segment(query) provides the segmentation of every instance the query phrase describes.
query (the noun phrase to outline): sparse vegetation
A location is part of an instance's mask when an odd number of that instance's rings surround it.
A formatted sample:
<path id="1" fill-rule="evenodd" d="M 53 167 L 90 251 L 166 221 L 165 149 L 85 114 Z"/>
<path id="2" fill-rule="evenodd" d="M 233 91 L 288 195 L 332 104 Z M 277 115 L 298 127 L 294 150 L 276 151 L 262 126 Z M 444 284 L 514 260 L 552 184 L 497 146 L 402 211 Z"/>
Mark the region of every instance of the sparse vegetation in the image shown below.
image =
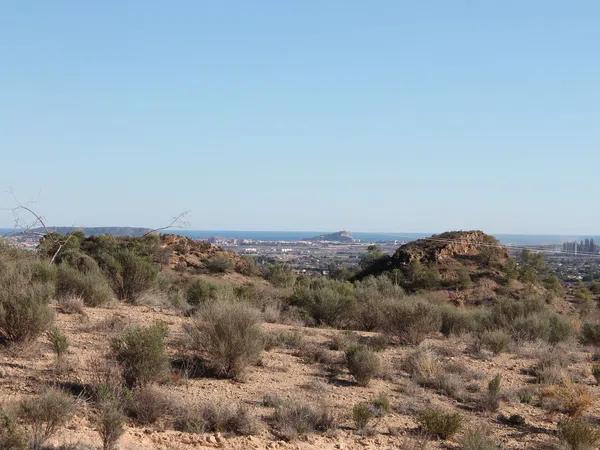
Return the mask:
<path id="1" fill-rule="evenodd" d="M 53 389 L 49 389 L 37 397 L 23 399 L 18 406 L 18 414 L 21 419 L 31 427 L 31 436 L 30 447 L 34 450 L 41 450 L 45 442 L 53 435 L 69 420 L 75 411 L 75 403 L 69 395 L 59 390 Z"/>
<path id="2" fill-rule="evenodd" d="M 191 433 L 220 432 L 227 432 L 242 435 L 249 435 L 257 433 L 257 425 L 256 420 L 245 406 L 227 404 L 220 402 L 217 404 L 211 404 L 207 403 L 197 407 L 187 407 L 181 408 L 176 417 L 175 422 L 175 428 L 180 431 Z"/>
<path id="3" fill-rule="evenodd" d="M 499 450 L 501 448 L 491 435 L 493 434 L 488 427 L 473 427 L 467 430 L 459 440 L 460 450 Z"/>
<path id="4" fill-rule="evenodd" d="M 96 422 L 96 429 L 100 436 L 103 450 L 116 450 L 118 441 L 124 431 L 124 426 L 125 418 L 120 407 L 115 400 L 104 400 L 99 404 Z"/>
<path id="5" fill-rule="evenodd" d="M 307 433 L 318 431 L 323 432 L 331 429 L 335 427 L 335 419 L 329 409 L 323 405 L 315 406 L 306 403 L 294 401 L 288 401 L 277 407 L 273 416 L 273 422 L 278 434 L 286 440 L 291 440 Z"/>

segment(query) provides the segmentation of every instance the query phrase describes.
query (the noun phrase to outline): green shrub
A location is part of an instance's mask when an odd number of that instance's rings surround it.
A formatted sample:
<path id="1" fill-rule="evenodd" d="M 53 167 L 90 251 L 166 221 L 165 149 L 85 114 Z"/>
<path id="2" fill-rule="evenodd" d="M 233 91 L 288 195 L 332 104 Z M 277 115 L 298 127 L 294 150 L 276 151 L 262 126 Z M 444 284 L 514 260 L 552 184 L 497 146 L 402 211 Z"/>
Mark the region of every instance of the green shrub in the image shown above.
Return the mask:
<path id="1" fill-rule="evenodd" d="M 327 407 L 321 405 L 316 407 L 310 404 L 292 401 L 288 401 L 277 407 L 273 416 L 273 421 L 277 434 L 287 440 L 291 440 L 297 437 L 311 432 L 318 431 L 323 432 L 334 428 L 335 424 L 335 419 Z"/>
<path id="2" fill-rule="evenodd" d="M 449 438 L 459 431 L 462 425 L 462 416 L 457 413 L 448 412 L 436 409 L 427 409 L 418 414 L 417 421 L 424 432 L 430 435 L 444 440 Z"/>
<path id="3" fill-rule="evenodd" d="M 224 253 L 220 254 L 216 254 L 205 260 L 205 264 L 207 268 L 210 272 L 217 273 L 222 273 L 230 271 L 234 268 L 234 263 L 231 257 Z"/>
<path id="4" fill-rule="evenodd" d="M 201 304 L 209 300 L 213 300 L 217 298 L 218 288 L 213 284 L 204 280 L 200 279 L 196 279 L 190 285 L 187 289 L 186 296 L 187 302 L 191 305 L 196 306 Z"/>
<path id="5" fill-rule="evenodd" d="M 560 439 L 572 450 L 592 450 L 597 449 L 600 442 L 600 429 L 597 427 L 579 418 L 567 418 L 558 423 L 558 428 Z"/>
<path id="6" fill-rule="evenodd" d="M 75 404 L 72 398 L 67 394 L 59 390 L 54 389 L 50 389 L 36 397 L 23 400 L 18 404 L 18 414 L 21 419 L 31 427 L 31 438 L 30 447 L 34 450 L 41 450 L 45 442 L 53 435 L 71 418 L 75 411 Z"/>
<path id="7" fill-rule="evenodd" d="M 467 309 L 461 309 L 451 305 L 444 305 L 440 308 L 441 316 L 441 326 L 440 331 L 447 337 L 452 335 L 459 336 L 466 333 L 478 331 L 484 326 L 485 321 L 485 317 L 479 310 Z"/>
<path id="8" fill-rule="evenodd" d="M 345 353 L 347 366 L 350 373 L 355 379 L 357 383 L 362 386 L 367 386 L 372 378 L 379 373 L 381 366 L 379 358 L 373 351 L 363 346 L 357 346 L 359 345 L 348 348 Z"/>
<path id="9" fill-rule="evenodd" d="M 100 266 L 112 285 L 114 291 L 119 299 L 133 302 L 145 291 L 150 289 L 156 281 L 158 271 L 156 267 L 147 256 L 143 256 L 136 253 L 132 249 L 122 248 L 120 249 L 111 249 L 111 251 L 103 251 L 97 256 Z"/>
<path id="10" fill-rule="evenodd" d="M 165 352 L 165 339 L 167 332 L 166 326 L 160 322 L 150 326 L 144 327 L 137 326 L 127 329 L 120 337 L 113 339 L 111 345 L 112 353 L 115 359 L 121 366 L 124 379 L 128 386 L 144 385 L 151 382 L 163 379 L 169 366 L 168 358 Z"/>
<path id="11" fill-rule="evenodd" d="M 0 411 L 0 449 L 7 450 L 27 450 L 27 438 L 23 430 L 21 429 L 12 416 L 7 415 L 4 411 Z"/>
<path id="12" fill-rule="evenodd" d="M 487 331 L 483 333 L 480 337 L 481 345 L 496 354 L 498 354 L 507 351 L 509 347 L 512 342 L 511 336 L 504 331 L 500 330 L 494 331 Z"/>
<path id="13" fill-rule="evenodd" d="M 47 333 L 47 337 L 54 352 L 58 361 L 62 361 L 68 349 L 69 345 L 68 339 L 64 333 L 57 328 L 53 326 Z"/>
<path id="14" fill-rule="evenodd" d="M 0 259 L 0 344 L 15 344 L 31 342 L 49 328 L 53 321 L 53 313 L 47 304 L 54 290 L 53 283 L 47 279 L 48 275 L 44 264 L 36 260 L 6 261 Z"/>
<path id="15" fill-rule="evenodd" d="M 251 435 L 257 433 L 257 424 L 256 420 L 245 406 L 241 405 L 229 405 L 221 403 L 213 404 L 207 403 L 198 407 L 184 407 L 179 410 L 175 419 L 175 428 L 180 431 L 191 433 L 222 432 L 227 432 L 239 435 Z"/>
<path id="16" fill-rule="evenodd" d="M 358 431 L 362 431 L 366 429 L 370 421 L 375 417 L 370 405 L 364 401 L 359 403 L 355 404 L 352 410 L 352 416 L 355 424 Z"/>
<path id="17" fill-rule="evenodd" d="M 256 362 L 264 347 L 264 338 L 260 326 L 260 314 L 258 310 L 242 302 L 216 301 L 203 305 L 198 311 L 196 317 L 187 329 L 191 344 L 195 349 L 208 356 L 210 363 L 219 374 L 228 377 L 237 378 L 242 374 L 247 365 Z"/>
<path id="18" fill-rule="evenodd" d="M 118 441 L 120 437 L 124 432 L 124 426 L 125 418 L 120 407 L 116 401 L 112 400 L 105 400 L 100 403 L 98 414 L 96 420 L 96 429 L 101 438 L 103 450 L 116 450 Z"/>
<path id="19" fill-rule="evenodd" d="M 581 342 L 585 345 L 589 345 L 600 346 L 600 323 L 585 323 L 582 328 L 581 333 Z"/>
<path id="20" fill-rule="evenodd" d="M 336 326 L 343 326 L 347 324 L 355 302 L 353 285 L 349 282 L 333 280 L 322 278 L 315 278 L 297 283 L 291 298 L 292 305 L 297 306 L 301 308 L 308 313 L 315 323 Z"/>
<path id="21" fill-rule="evenodd" d="M 86 305 L 92 307 L 101 305 L 110 301 L 113 297 L 113 293 L 106 279 L 98 268 L 86 272 L 82 272 L 77 269 L 62 262 L 57 271 L 56 293 L 59 298 L 76 297 L 80 297 Z"/>
<path id="22" fill-rule="evenodd" d="M 386 316 L 385 323 L 383 327 L 385 331 L 399 339 L 402 343 L 409 344 L 418 344 L 424 340 L 429 334 L 439 331 L 441 327 L 441 313 L 437 307 L 425 301 L 417 299 L 408 299 L 387 302 L 385 309 Z"/>
<path id="23" fill-rule="evenodd" d="M 286 265 L 282 264 L 272 264 L 267 267 L 264 274 L 265 278 L 275 286 L 285 288 L 293 286 L 296 280 L 296 275 L 290 267 Z"/>

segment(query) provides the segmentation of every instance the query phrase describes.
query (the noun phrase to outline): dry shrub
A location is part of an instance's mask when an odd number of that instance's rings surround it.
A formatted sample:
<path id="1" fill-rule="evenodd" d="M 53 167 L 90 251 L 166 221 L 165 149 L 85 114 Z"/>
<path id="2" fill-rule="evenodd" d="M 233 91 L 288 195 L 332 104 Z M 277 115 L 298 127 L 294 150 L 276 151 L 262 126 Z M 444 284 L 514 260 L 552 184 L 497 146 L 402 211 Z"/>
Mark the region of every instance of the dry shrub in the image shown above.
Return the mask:
<path id="1" fill-rule="evenodd" d="M 221 403 L 213 404 L 206 403 L 198 407 L 185 407 L 176 412 L 175 423 L 175 428 L 180 431 L 191 433 L 222 432 L 227 432 L 239 435 L 251 435 L 256 433 L 258 429 L 257 421 L 253 415 L 251 415 L 247 407 L 243 405 L 234 405 Z"/>
<path id="2" fill-rule="evenodd" d="M 145 425 L 154 423 L 162 417 L 169 413 L 173 408 L 173 403 L 170 397 L 158 388 L 151 385 L 147 385 L 138 388 L 133 391 L 127 403 L 127 414 L 141 424 Z"/>
<path id="3" fill-rule="evenodd" d="M 458 375 L 449 371 L 435 353 L 427 346 L 423 346 L 416 349 L 405 358 L 403 362 L 403 369 L 408 372 L 414 382 L 421 386 L 431 388 L 449 396 L 460 399 L 462 395 L 464 380 Z"/>
<path id="4" fill-rule="evenodd" d="M 82 298 L 78 296 L 66 296 L 58 299 L 57 306 L 59 311 L 64 314 L 78 314 L 86 317 L 84 302 Z"/>
<path id="5" fill-rule="evenodd" d="M 499 405 L 501 384 L 502 378 L 500 374 L 498 374 L 488 382 L 488 386 L 486 396 L 484 399 L 483 404 L 484 408 L 490 411 L 497 411 Z"/>
<path id="6" fill-rule="evenodd" d="M 566 369 L 571 361 L 570 355 L 566 352 L 559 351 L 555 351 L 550 353 L 546 353 L 539 357 L 538 361 L 531 371 L 535 378 L 537 383 L 542 384 L 560 384 L 571 379 Z"/>
<path id="7" fill-rule="evenodd" d="M 113 292 L 107 280 L 99 269 L 85 271 L 81 271 L 63 262 L 59 267 L 57 274 L 56 293 L 59 298 L 66 297 L 80 297 L 87 306 L 93 307 L 101 305 L 110 301 L 114 296 Z"/>
<path id="8" fill-rule="evenodd" d="M 492 430 L 485 426 L 480 426 L 468 429 L 461 438 L 459 442 L 459 446 L 460 450 L 501 450 L 499 445 L 492 436 Z"/>
<path id="9" fill-rule="evenodd" d="M 421 412 L 417 417 L 417 421 L 424 432 L 432 436 L 445 440 L 452 436 L 461 429 L 463 419 L 461 415 L 457 413 L 449 412 L 438 409 L 429 408 Z"/>
<path id="10" fill-rule="evenodd" d="M 27 438 L 24 431 L 20 427 L 12 416 L 0 410 L 0 449 L 7 450 L 27 450 Z"/>
<path id="11" fill-rule="evenodd" d="M 282 331 L 271 333 L 265 337 L 270 347 L 281 347 L 291 349 L 298 349 L 304 346 L 305 342 L 304 335 L 298 330 L 285 330 Z"/>
<path id="12" fill-rule="evenodd" d="M 75 403 L 71 397 L 62 391 L 55 389 L 48 389 L 39 396 L 22 400 L 18 405 L 18 415 L 23 421 L 31 426 L 31 438 L 30 447 L 34 450 L 40 450 L 45 442 L 63 426 L 71 417 L 75 411 Z"/>
<path id="13" fill-rule="evenodd" d="M 581 342 L 586 345 L 600 346 L 600 323 L 585 323 L 581 330 Z"/>
<path id="14" fill-rule="evenodd" d="M 101 438 L 103 450 L 116 450 L 118 441 L 124 430 L 124 426 L 125 418 L 119 404 L 113 400 L 105 400 L 100 403 L 96 420 L 96 429 Z"/>
<path id="15" fill-rule="evenodd" d="M 480 338 L 481 344 L 483 347 L 491 351 L 495 354 L 498 354 L 507 351 L 512 342 L 511 335 L 501 330 L 496 330 L 494 331 L 487 331 L 481 334 Z"/>
<path id="16" fill-rule="evenodd" d="M 169 362 L 165 350 L 165 339 L 167 332 L 166 324 L 156 323 L 146 327 L 135 326 L 128 329 L 120 336 L 112 340 L 111 345 L 112 355 L 121 366 L 125 383 L 130 387 L 141 385 L 164 379 L 169 366 Z"/>
<path id="17" fill-rule="evenodd" d="M 381 363 L 379 357 L 371 350 L 362 346 L 354 346 L 345 351 L 347 367 L 350 373 L 355 379 L 360 386 L 367 386 L 372 378 L 378 374 L 381 368 Z"/>
<path id="18" fill-rule="evenodd" d="M 242 302 L 216 301 L 204 305 L 199 309 L 196 317 L 187 329 L 191 346 L 196 350 L 207 356 L 210 363 L 217 372 L 226 377 L 239 378 L 247 366 L 257 361 L 264 347 L 264 338 L 260 326 L 260 314 L 258 310 Z"/>
<path id="19" fill-rule="evenodd" d="M 291 440 L 307 433 L 318 431 L 322 432 L 335 428 L 335 419 L 327 407 L 323 405 L 315 406 L 306 403 L 295 401 L 288 401 L 277 407 L 272 419 L 278 435 L 287 440 Z"/>
<path id="20" fill-rule="evenodd" d="M 592 395 L 589 389 L 585 386 L 567 381 L 560 385 L 548 386 L 541 390 L 541 400 L 544 407 L 550 410 L 558 410 L 572 417 L 579 416 L 592 405 L 593 401 Z"/>
<path id="21" fill-rule="evenodd" d="M 597 385 L 599 385 L 600 383 L 600 364 L 594 364 L 591 369 L 592 375 L 593 375 Z"/>
<path id="22" fill-rule="evenodd" d="M 401 342 L 407 344 L 418 344 L 424 340 L 429 334 L 439 331 L 441 327 L 441 314 L 438 307 L 423 300 L 417 299 L 404 299 L 400 300 L 391 300 L 385 303 L 385 322 L 382 327 L 386 332 L 394 336 Z"/>
<path id="23" fill-rule="evenodd" d="M 588 422 L 578 418 L 567 418 L 558 423 L 558 429 L 561 441 L 565 443 L 570 450 L 592 450 L 597 449 L 600 442 L 600 430 L 597 426 L 593 425 Z"/>

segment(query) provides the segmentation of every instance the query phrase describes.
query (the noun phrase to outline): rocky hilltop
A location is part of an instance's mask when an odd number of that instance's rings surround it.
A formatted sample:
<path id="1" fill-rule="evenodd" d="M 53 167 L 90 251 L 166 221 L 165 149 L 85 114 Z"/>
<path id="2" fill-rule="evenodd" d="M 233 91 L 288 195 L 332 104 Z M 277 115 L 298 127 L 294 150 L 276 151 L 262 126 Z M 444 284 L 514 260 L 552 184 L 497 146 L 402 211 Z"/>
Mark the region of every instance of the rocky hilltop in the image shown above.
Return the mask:
<path id="1" fill-rule="evenodd" d="M 478 259 L 482 262 L 482 255 L 493 256 L 498 262 L 507 260 L 508 256 L 507 250 L 499 244 L 495 238 L 480 231 L 451 231 L 408 243 L 398 248 L 391 258 L 391 264 L 396 267 L 416 261 L 425 264 L 445 263 L 458 260 L 471 260 Z"/>
<path id="2" fill-rule="evenodd" d="M 389 274 L 407 290 L 412 292 L 425 290 L 445 292 L 450 298 L 464 300 L 470 298 L 481 300 L 493 298 L 502 286 L 506 286 L 511 278 L 515 263 L 509 256 L 507 251 L 495 238 L 480 231 L 451 231 L 418 240 L 402 245 L 390 256 L 386 255 L 377 259 L 355 278 L 360 279 L 370 275 Z"/>

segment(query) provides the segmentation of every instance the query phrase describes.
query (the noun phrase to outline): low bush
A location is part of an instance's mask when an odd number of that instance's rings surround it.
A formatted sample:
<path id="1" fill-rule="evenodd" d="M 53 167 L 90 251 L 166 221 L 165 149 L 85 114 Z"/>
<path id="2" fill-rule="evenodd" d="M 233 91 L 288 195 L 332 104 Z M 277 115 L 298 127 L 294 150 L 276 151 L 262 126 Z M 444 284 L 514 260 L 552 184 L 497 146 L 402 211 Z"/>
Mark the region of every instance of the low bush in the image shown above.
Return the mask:
<path id="1" fill-rule="evenodd" d="M 218 287 L 211 283 L 201 279 L 195 279 L 188 287 L 186 293 L 186 299 L 189 304 L 193 306 L 196 306 L 210 300 L 215 300 L 217 297 Z"/>
<path id="2" fill-rule="evenodd" d="M 545 387 L 541 392 L 542 407 L 551 411 L 560 411 L 572 417 L 579 416 L 592 405 L 593 401 L 592 394 L 586 386 L 574 383 L 569 381 L 566 381 L 559 385 L 553 385 Z"/>
<path id="3" fill-rule="evenodd" d="M 5 345 L 30 343 L 50 327 L 53 321 L 53 313 L 47 304 L 54 291 L 53 283 L 46 274 L 47 269 L 43 263 L 35 260 L 13 261 L 0 259 L 0 343 Z"/>
<path id="4" fill-rule="evenodd" d="M 331 326 L 344 327 L 351 321 L 351 315 L 355 305 L 354 288 L 350 282 L 334 280 L 323 278 L 316 278 L 312 279 L 303 279 L 296 284 L 293 294 L 290 300 L 292 305 L 296 306 L 305 311 L 315 324 L 326 324 Z"/>
<path id="5" fill-rule="evenodd" d="M 486 427 L 475 427 L 467 430 L 459 441 L 459 450 L 501 450 L 499 445 L 492 436 L 492 431 Z"/>
<path id="6" fill-rule="evenodd" d="M 47 332 L 47 337 L 54 352 L 58 362 L 62 361 L 68 349 L 69 345 L 68 339 L 64 333 L 59 329 L 54 327 Z"/>
<path id="7" fill-rule="evenodd" d="M 418 414 L 417 421 L 424 432 L 430 435 L 444 440 L 449 438 L 459 431 L 462 425 L 463 420 L 461 415 L 457 413 L 449 412 L 437 409 L 427 409 Z"/>
<path id="8" fill-rule="evenodd" d="M 113 297 L 113 292 L 107 280 L 98 268 L 86 271 L 81 271 L 76 268 L 63 263 L 59 266 L 57 274 L 56 292 L 59 299 L 65 298 L 78 297 L 82 299 L 85 305 L 93 307 L 102 305 L 110 301 Z"/>
<path id="9" fill-rule="evenodd" d="M 387 302 L 385 308 L 385 324 L 382 326 L 385 331 L 399 339 L 401 343 L 410 344 L 419 344 L 429 335 L 440 330 L 442 322 L 440 311 L 438 307 L 423 300 L 406 298 L 408 299 L 391 301 Z"/>
<path id="10" fill-rule="evenodd" d="M 287 440 L 291 440 L 307 433 L 318 431 L 323 432 L 335 428 L 335 419 L 327 407 L 321 405 L 316 407 L 306 403 L 292 401 L 288 401 L 277 407 L 273 416 L 273 423 L 276 429 L 277 434 Z"/>
<path id="11" fill-rule="evenodd" d="M 484 402 L 484 406 L 486 410 L 493 411 L 497 411 L 499 404 L 501 384 L 502 378 L 500 374 L 498 374 L 488 382 L 487 392 Z"/>
<path id="12" fill-rule="evenodd" d="M 13 417 L 0 410 L 0 449 L 7 450 L 27 450 L 27 438 L 25 433 L 17 423 Z"/>
<path id="13" fill-rule="evenodd" d="M 222 254 L 216 254 L 204 261 L 207 268 L 210 272 L 217 273 L 222 273 L 230 271 L 234 268 L 234 262 L 231 257 L 224 253 Z"/>
<path id="14" fill-rule="evenodd" d="M 600 384 L 600 364 L 594 364 L 591 370 L 596 382 L 596 384 Z"/>
<path id="15" fill-rule="evenodd" d="M 138 388 L 131 392 L 130 396 L 127 402 L 126 410 L 128 415 L 133 418 L 139 423 L 145 425 L 152 424 L 170 412 L 173 408 L 173 404 L 169 396 L 156 387 L 151 385 L 146 385 Z"/>
<path id="16" fill-rule="evenodd" d="M 207 404 L 198 407 L 187 407 L 180 409 L 175 418 L 175 428 L 180 431 L 191 433 L 222 432 L 227 432 L 239 435 L 251 435 L 257 432 L 258 426 L 255 417 L 251 415 L 249 411 L 244 405 Z"/>
<path id="17" fill-rule="evenodd" d="M 247 366 L 257 361 L 264 347 L 265 340 L 260 327 L 260 314 L 258 310 L 242 302 L 217 301 L 204 305 L 199 309 L 195 318 L 187 329 L 191 347 L 208 357 L 210 363 L 217 372 L 224 376 L 234 378 L 240 377 Z"/>
<path id="18" fill-rule="evenodd" d="M 100 260 L 100 265 L 111 284 L 118 298 L 129 302 L 133 302 L 144 292 L 152 288 L 157 280 L 158 269 L 151 261 L 148 256 L 143 256 L 137 253 L 133 249 L 121 248 L 113 251 L 102 253 L 96 257 Z"/>
<path id="19" fill-rule="evenodd" d="M 359 432 L 363 431 L 367 428 L 368 424 L 375 416 L 370 405 L 364 401 L 359 403 L 355 404 L 352 410 L 352 417 L 354 421 L 356 427 Z"/>
<path id="20" fill-rule="evenodd" d="M 84 302 L 82 298 L 77 296 L 66 296 L 58 299 L 58 309 L 61 313 L 66 314 L 78 314 L 84 316 L 86 315 L 85 310 L 85 306 Z"/>
<path id="21" fill-rule="evenodd" d="M 120 364 L 125 382 L 129 387 L 138 386 L 163 379 L 169 366 L 168 358 L 165 352 L 165 339 L 167 332 L 166 325 L 159 323 L 145 327 L 136 326 L 128 329 L 120 336 L 112 340 L 111 347 L 113 357 Z"/>
<path id="22" fill-rule="evenodd" d="M 282 264 L 272 264 L 267 267 L 264 274 L 265 278 L 275 286 L 278 287 L 285 288 L 292 287 L 297 279 L 296 275 L 290 267 L 286 265 Z"/>
<path id="23" fill-rule="evenodd" d="M 561 441 L 565 443 L 570 450 L 592 450 L 597 449 L 600 442 L 600 428 L 588 422 L 578 418 L 567 418 L 558 423 L 558 429 Z"/>
<path id="24" fill-rule="evenodd" d="M 378 356 L 371 350 L 363 346 L 356 345 L 358 346 L 353 346 L 346 350 L 346 363 L 349 371 L 359 385 L 363 386 L 367 386 L 372 378 L 378 374 L 381 368 L 381 364 Z"/>
<path id="25" fill-rule="evenodd" d="M 124 432 L 124 426 L 125 418 L 119 404 L 113 400 L 105 400 L 100 403 L 96 419 L 96 429 L 101 438 L 103 450 L 116 450 L 119 438 Z"/>
<path id="26" fill-rule="evenodd" d="M 30 447 L 34 450 L 41 450 L 45 442 L 53 435 L 71 418 L 75 411 L 75 403 L 69 395 L 59 390 L 53 389 L 49 389 L 37 397 L 29 398 L 21 401 L 18 405 L 18 414 L 21 419 L 31 427 L 31 438 Z"/>
<path id="27" fill-rule="evenodd" d="M 600 346 L 600 323 L 585 323 L 581 330 L 581 342 L 585 345 L 589 345 Z"/>
<path id="28" fill-rule="evenodd" d="M 481 334 L 479 338 L 482 346 L 483 347 L 491 351 L 495 354 L 498 354 L 507 351 L 512 342 L 511 335 L 502 330 L 496 330 L 494 331 L 486 331 Z"/>

